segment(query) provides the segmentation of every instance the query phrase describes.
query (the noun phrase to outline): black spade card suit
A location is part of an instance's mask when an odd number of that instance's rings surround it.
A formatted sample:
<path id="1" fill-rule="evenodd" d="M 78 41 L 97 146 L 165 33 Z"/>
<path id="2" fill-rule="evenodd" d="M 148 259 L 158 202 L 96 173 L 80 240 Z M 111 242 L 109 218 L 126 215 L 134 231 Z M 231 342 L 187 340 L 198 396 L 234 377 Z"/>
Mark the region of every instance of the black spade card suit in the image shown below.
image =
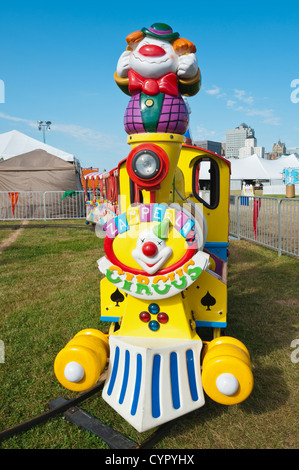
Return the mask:
<path id="1" fill-rule="evenodd" d="M 216 299 L 207 291 L 206 295 L 201 299 L 201 304 L 208 308 L 205 310 L 211 310 L 210 307 L 215 305 L 216 301 Z"/>

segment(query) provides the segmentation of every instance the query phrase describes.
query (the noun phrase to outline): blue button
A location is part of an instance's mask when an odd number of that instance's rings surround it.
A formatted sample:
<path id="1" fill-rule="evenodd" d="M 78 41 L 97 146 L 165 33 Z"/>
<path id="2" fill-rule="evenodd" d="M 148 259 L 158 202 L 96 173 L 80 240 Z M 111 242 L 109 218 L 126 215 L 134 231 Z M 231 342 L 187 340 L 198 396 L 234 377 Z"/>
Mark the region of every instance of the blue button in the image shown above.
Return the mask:
<path id="1" fill-rule="evenodd" d="M 149 328 L 153 331 L 157 331 L 160 327 L 159 323 L 156 321 L 154 320 L 149 323 Z"/>
<path id="2" fill-rule="evenodd" d="M 159 304 L 153 303 L 149 305 L 148 309 L 150 313 L 155 314 L 155 315 L 159 313 L 160 309 L 158 305 Z"/>

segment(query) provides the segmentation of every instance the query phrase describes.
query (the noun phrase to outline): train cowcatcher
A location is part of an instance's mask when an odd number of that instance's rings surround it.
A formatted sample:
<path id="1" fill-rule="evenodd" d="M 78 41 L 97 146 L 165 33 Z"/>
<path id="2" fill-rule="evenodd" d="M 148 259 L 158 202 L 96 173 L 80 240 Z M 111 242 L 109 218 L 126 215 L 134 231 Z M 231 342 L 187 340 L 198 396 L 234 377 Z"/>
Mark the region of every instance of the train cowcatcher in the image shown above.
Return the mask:
<path id="1" fill-rule="evenodd" d="M 119 58 L 114 78 L 120 89 L 130 97 L 124 118 L 130 152 L 112 171 L 86 174 L 83 178 L 85 189 L 92 187 L 93 199 L 86 198 L 87 221 L 95 224 L 95 230 L 105 231 L 105 256 L 97 261 L 99 270 L 104 276 L 100 282 L 101 304 L 101 320 L 111 324 L 108 334 L 96 329 L 85 329 L 76 334 L 56 356 L 54 366 L 56 377 L 63 386 L 72 391 L 81 392 L 93 387 L 107 366 L 107 376 L 102 395 L 104 400 L 139 432 L 148 430 L 199 408 L 205 404 L 205 394 L 219 404 L 232 405 L 245 401 L 253 389 L 253 376 L 249 352 L 243 342 L 224 334 L 227 323 L 227 287 L 230 163 L 223 157 L 193 145 L 188 137 L 189 113 L 186 97 L 195 95 L 201 87 L 201 74 L 197 62 L 195 45 L 164 23 L 155 23 L 149 28 L 144 28 L 127 36 L 127 48 Z"/>

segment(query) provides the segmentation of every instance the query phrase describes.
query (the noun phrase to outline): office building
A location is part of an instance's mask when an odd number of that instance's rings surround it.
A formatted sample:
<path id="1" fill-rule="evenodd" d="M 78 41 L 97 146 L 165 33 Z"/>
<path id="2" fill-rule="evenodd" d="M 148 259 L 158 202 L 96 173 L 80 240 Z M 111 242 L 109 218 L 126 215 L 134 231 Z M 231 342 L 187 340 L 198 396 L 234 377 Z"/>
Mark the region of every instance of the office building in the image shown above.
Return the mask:
<path id="1" fill-rule="evenodd" d="M 286 148 L 285 143 L 282 143 L 279 138 L 278 142 L 273 144 L 272 151 L 270 154 L 270 159 L 273 160 L 277 159 L 278 158 L 282 155 L 286 154 Z"/>
<path id="2" fill-rule="evenodd" d="M 193 144 L 199 147 L 213 152 L 221 156 L 221 152 L 222 146 L 221 142 L 211 141 L 207 140 L 203 140 L 201 141 L 197 141 Z"/>
<path id="3" fill-rule="evenodd" d="M 254 137 L 254 130 L 246 124 L 242 123 L 236 128 L 232 130 L 228 130 L 226 133 L 226 157 L 228 158 L 232 157 L 239 158 L 239 149 L 245 147 L 245 142 L 248 137 Z"/>
<path id="4" fill-rule="evenodd" d="M 250 136 L 245 139 L 245 145 L 239 149 L 239 158 L 242 158 L 250 156 L 255 154 L 259 156 L 260 158 L 264 158 L 265 152 L 265 151 L 264 147 L 258 147 L 257 144 L 257 140 L 254 136 Z"/>

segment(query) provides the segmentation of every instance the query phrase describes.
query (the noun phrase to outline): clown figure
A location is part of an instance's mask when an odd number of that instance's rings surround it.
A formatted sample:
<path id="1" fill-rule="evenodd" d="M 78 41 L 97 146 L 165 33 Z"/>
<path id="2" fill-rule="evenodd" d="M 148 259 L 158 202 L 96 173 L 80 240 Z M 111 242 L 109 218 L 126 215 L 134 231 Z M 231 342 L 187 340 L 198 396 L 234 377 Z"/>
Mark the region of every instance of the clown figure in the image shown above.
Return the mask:
<path id="1" fill-rule="evenodd" d="M 130 134 L 149 132 L 185 134 L 189 125 L 188 111 L 182 95 L 189 96 L 195 95 L 200 90 L 200 72 L 195 54 L 196 48 L 192 42 L 182 38 L 167 25 L 162 23 L 155 23 L 149 29 L 145 28 L 131 34 L 126 38 L 128 46 L 126 51 L 120 56 L 114 77 L 117 84 L 126 94 L 131 95 L 131 99 L 125 113 L 124 124 L 126 132 Z"/>

